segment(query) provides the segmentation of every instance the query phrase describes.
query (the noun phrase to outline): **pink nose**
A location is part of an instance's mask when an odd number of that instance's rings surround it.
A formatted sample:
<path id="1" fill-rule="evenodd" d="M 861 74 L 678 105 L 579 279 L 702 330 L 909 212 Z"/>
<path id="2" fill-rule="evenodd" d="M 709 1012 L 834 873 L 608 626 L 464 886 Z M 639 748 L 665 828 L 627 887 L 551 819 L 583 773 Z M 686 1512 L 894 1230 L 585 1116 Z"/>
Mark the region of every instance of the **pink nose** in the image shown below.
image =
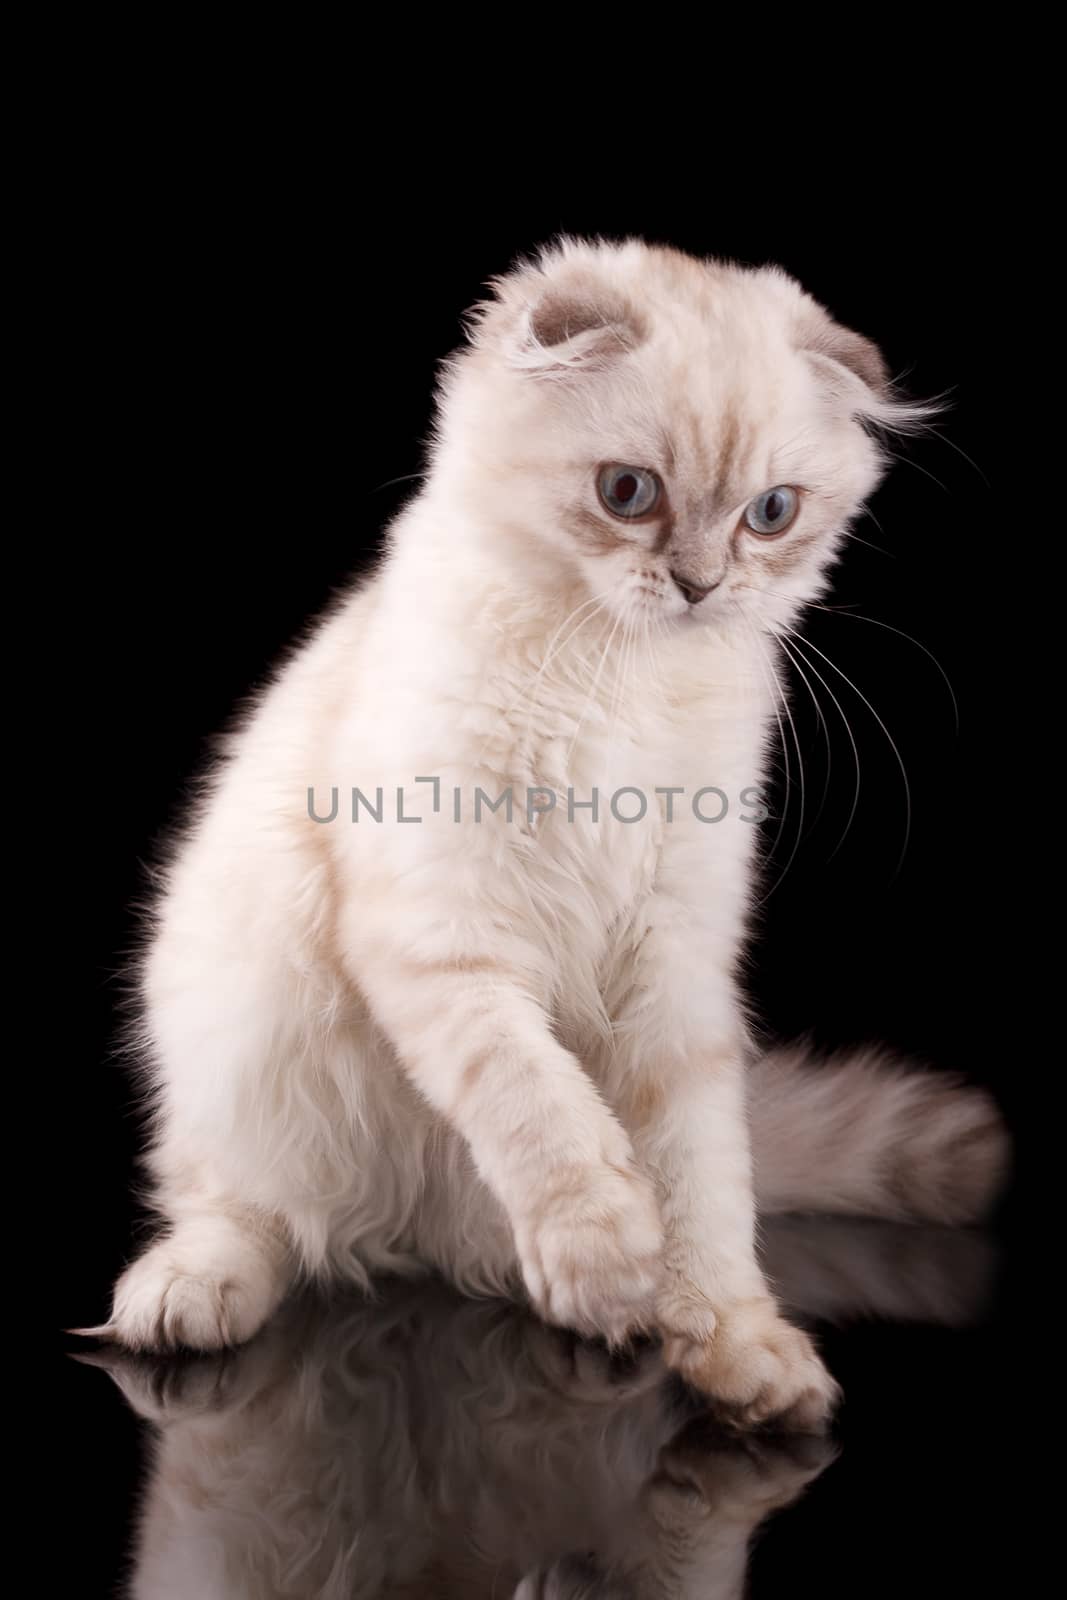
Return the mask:
<path id="1" fill-rule="evenodd" d="M 699 604 L 712 590 L 716 588 L 721 580 L 705 585 L 696 583 L 689 579 L 683 577 L 673 570 L 670 575 L 674 582 L 685 598 L 691 605 Z"/>

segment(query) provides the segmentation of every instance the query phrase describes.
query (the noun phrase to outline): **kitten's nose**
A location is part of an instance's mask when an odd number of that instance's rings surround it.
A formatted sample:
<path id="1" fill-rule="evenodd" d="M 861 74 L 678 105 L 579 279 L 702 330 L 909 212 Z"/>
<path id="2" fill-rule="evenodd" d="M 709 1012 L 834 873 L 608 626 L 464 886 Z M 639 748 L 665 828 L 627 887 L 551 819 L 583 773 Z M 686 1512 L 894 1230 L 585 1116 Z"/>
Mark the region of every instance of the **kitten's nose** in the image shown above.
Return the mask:
<path id="1" fill-rule="evenodd" d="M 672 570 L 670 576 L 687 601 L 692 605 L 696 605 L 706 597 L 712 590 L 716 588 L 721 580 L 717 580 L 707 585 L 698 584 L 680 575 Z"/>

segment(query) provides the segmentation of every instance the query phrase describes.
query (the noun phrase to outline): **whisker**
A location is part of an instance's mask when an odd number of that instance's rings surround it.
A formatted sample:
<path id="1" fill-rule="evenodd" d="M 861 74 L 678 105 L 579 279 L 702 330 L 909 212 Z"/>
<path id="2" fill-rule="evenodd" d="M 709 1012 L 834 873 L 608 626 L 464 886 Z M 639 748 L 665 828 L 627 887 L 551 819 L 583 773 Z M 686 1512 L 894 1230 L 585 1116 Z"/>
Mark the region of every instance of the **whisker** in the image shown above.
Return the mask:
<path id="1" fill-rule="evenodd" d="M 877 626 L 898 635 L 912 644 L 928 657 L 940 675 L 947 689 L 953 708 L 955 731 L 958 735 L 960 728 L 960 717 L 958 701 L 952 684 L 945 669 L 931 650 L 907 632 L 895 626 L 842 607 L 836 608 L 811 603 L 818 609 L 832 615 L 845 616 Z"/>
<path id="2" fill-rule="evenodd" d="M 559 625 L 551 638 L 534 679 L 531 689 L 537 686 L 547 668 L 559 653 L 579 630 L 575 629 L 565 640 L 561 640 L 557 650 L 556 642 L 571 620 L 588 607 L 595 606 L 598 610 L 611 591 L 605 591 L 579 603 Z M 595 609 L 590 615 L 594 617 L 597 613 Z M 590 616 L 583 621 L 591 620 Z"/>
<path id="3" fill-rule="evenodd" d="M 891 559 L 897 559 L 896 552 L 890 551 L 848 530 L 843 530 L 843 536 L 853 542 L 857 542 L 866 547 Z"/>
<path id="4" fill-rule="evenodd" d="M 805 656 L 803 658 L 813 674 L 828 692 L 840 716 L 849 739 L 854 759 L 855 777 L 855 785 L 852 803 L 845 827 L 837 844 L 827 859 L 827 864 L 832 861 L 844 844 L 852 825 L 858 808 L 861 785 L 861 770 L 858 747 L 849 721 L 837 696 L 814 664 Z M 801 646 L 805 642 L 802 636 L 790 630 L 795 649 L 802 654 Z M 778 633 L 777 637 L 782 641 L 782 635 Z"/>
<path id="5" fill-rule="evenodd" d="M 909 465 L 931 480 L 946 494 L 950 492 L 945 484 L 931 472 L 920 464 L 904 454 L 895 454 L 893 458 L 900 463 Z"/>
<path id="6" fill-rule="evenodd" d="M 625 673 L 623 683 L 623 693 L 626 703 L 630 703 L 639 680 L 640 666 L 639 642 L 637 625 L 642 613 L 637 611 L 629 620 L 628 638 L 625 644 Z"/>
<path id="7" fill-rule="evenodd" d="M 573 640 L 582 629 L 599 614 L 610 590 L 581 601 L 563 620 L 553 634 L 532 681 L 521 684 L 518 691 L 500 713 L 501 720 L 507 719 L 525 697 L 529 703 L 522 729 L 521 746 L 526 744 L 532 721 L 540 701 L 540 692 L 544 676 L 551 663 Z M 589 607 L 594 607 L 571 631 L 565 639 L 560 637 L 571 621 Z M 483 742 L 478 759 L 482 759 L 494 735 L 490 733 Z"/>
<path id="8" fill-rule="evenodd" d="M 622 621 L 622 614 L 618 613 L 602 650 L 598 667 L 578 720 L 570 743 L 567 750 L 564 765 L 569 770 L 571 760 L 585 719 L 598 687 L 604 666 L 606 662 L 616 633 Z"/>
<path id="9" fill-rule="evenodd" d="M 919 422 L 917 429 L 934 437 L 954 450 L 962 459 L 968 463 L 987 486 L 992 487 L 987 476 L 970 455 L 945 434 L 938 429 L 929 424 Z"/>
<path id="10" fill-rule="evenodd" d="M 803 835 L 806 803 L 803 755 L 793 716 L 772 657 L 764 650 L 757 631 L 747 623 L 760 655 L 769 668 L 774 684 L 776 698 L 780 700 L 788 720 L 797 758 L 798 785 L 800 798 L 798 823 L 796 837 L 784 867 L 774 883 L 756 904 L 761 905 L 765 903 L 785 879 L 795 857 Z M 784 827 L 788 806 L 786 802 L 778 837 Z M 784 751 L 784 731 L 782 737 Z"/>
<path id="11" fill-rule="evenodd" d="M 659 645 L 666 633 L 666 625 L 664 619 L 657 613 L 646 613 L 645 618 L 646 637 L 648 648 L 647 658 L 654 690 L 660 700 L 664 697 L 665 687 L 661 669 L 661 663 L 658 651 Z"/>
<path id="12" fill-rule="evenodd" d="M 785 789 L 779 826 L 767 856 L 768 861 L 773 860 L 785 828 L 792 785 L 789 757 L 784 732 L 784 728 L 779 711 L 777 695 L 768 678 L 765 667 L 765 656 L 760 645 L 756 631 L 752 626 L 740 607 L 735 605 L 738 617 L 756 645 L 760 658 L 758 663 L 765 687 L 770 697 L 778 729 L 780 746 L 782 751 Z"/>
<path id="13" fill-rule="evenodd" d="M 830 787 L 832 768 L 832 746 L 828 728 L 820 704 L 796 652 L 782 634 L 776 634 L 778 640 L 806 688 L 815 710 L 819 726 L 826 745 L 827 757 L 826 773 L 821 800 L 810 830 L 813 834 L 825 807 Z"/>
<path id="14" fill-rule="evenodd" d="M 613 751 L 622 704 L 626 700 L 629 688 L 629 651 L 632 639 L 633 619 L 628 610 L 626 616 L 622 644 L 616 658 L 616 666 L 609 708 L 609 721 L 607 737 L 607 745 L 609 753 Z"/>
<path id="15" fill-rule="evenodd" d="M 880 620 L 859 613 L 844 605 L 830 606 L 814 601 L 805 601 L 805 608 L 815 609 L 832 616 L 842 616 L 860 620 L 894 633 L 909 642 L 929 658 L 943 680 L 952 704 L 956 734 L 960 732 L 960 716 L 958 700 L 951 681 L 943 665 L 934 653 L 919 640 L 904 630 Z M 738 585 L 754 592 L 767 593 L 770 597 L 790 601 L 793 597 L 748 585 Z"/>
<path id="16" fill-rule="evenodd" d="M 848 676 L 823 652 L 808 639 L 804 643 L 831 667 L 862 701 L 876 721 L 890 745 L 900 771 L 904 789 L 905 803 L 905 828 L 903 844 L 894 873 L 894 878 L 899 872 L 904 860 L 910 839 L 912 812 L 911 791 L 905 765 L 898 748 L 883 720 L 869 700 Z M 793 638 L 799 638 L 792 630 L 788 630 Z"/>
<path id="17" fill-rule="evenodd" d="M 421 471 L 408 474 L 402 475 L 386 481 L 376 486 L 370 493 L 376 493 L 387 488 L 405 482 L 423 479 L 428 475 Z"/>
<path id="18" fill-rule="evenodd" d="M 531 684 L 527 686 L 526 693 L 531 696 L 538 695 L 532 700 L 527 720 L 527 728 L 539 701 L 539 690 L 548 668 L 585 625 L 596 617 L 603 608 L 603 602 L 609 592 L 591 597 L 575 607 L 554 632 Z M 572 620 L 589 607 L 594 607 L 564 639 L 560 637 L 563 631 Z M 515 702 L 522 697 L 520 693 Z"/>

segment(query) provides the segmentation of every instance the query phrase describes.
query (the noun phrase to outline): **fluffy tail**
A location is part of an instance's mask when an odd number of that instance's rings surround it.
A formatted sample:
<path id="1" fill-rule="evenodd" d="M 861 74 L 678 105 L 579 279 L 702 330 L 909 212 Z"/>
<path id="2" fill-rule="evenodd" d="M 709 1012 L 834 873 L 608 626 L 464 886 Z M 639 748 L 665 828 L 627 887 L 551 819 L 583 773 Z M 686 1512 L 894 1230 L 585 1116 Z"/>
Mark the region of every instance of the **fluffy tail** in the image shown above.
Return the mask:
<path id="1" fill-rule="evenodd" d="M 814 1211 L 951 1224 L 975 1222 L 989 1211 L 1009 1171 L 1010 1142 L 999 1111 L 989 1095 L 955 1077 L 908 1067 L 884 1053 L 868 1050 L 820 1062 L 798 1047 L 771 1051 L 751 1068 L 748 1093 L 758 1207 L 763 1214 Z"/>

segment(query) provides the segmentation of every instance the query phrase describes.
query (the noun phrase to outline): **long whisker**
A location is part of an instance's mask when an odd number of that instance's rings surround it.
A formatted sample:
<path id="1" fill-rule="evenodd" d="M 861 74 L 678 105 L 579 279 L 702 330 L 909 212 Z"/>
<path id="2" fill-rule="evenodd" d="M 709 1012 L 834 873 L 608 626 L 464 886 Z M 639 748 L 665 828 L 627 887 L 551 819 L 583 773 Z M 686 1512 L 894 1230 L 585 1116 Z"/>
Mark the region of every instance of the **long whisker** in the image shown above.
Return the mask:
<path id="1" fill-rule="evenodd" d="M 426 478 L 426 473 L 420 471 L 413 473 L 402 475 L 386 481 L 376 486 L 372 493 L 376 493 L 387 488 L 405 482 Z"/>
<path id="2" fill-rule="evenodd" d="M 821 732 L 826 744 L 827 758 L 825 781 L 819 806 L 811 826 L 811 833 L 815 830 L 823 812 L 829 792 L 832 768 L 832 747 L 829 732 L 821 706 L 795 650 L 790 645 L 786 637 L 781 634 L 776 634 L 779 642 L 805 686 L 814 707 Z"/>
<path id="3" fill-rule="evenodd" d="M 840 716 L 849 739 L 854 759 L 855 779 L 855 788 L 849 815 L 840 839 L 826 862 L 832 861 L 844 844 L 853 823 L 858 807 L 861 785 L 861 770 L 858 747 L 850 723 L 836 694 L 815 665 L 805 655 L 803 658 L 812 673 L 828 692 Z M 789 631 L 795 649 L 802 654 L 803 637 L 795 632 Z M 784 642 L 782 635 L 778 633 L 779 641 Z"/>
<path id="4" fill-rule="evenodd" d="M 782 720 L 778 708 L 778 696 L 767 675 L 765 665 L 765 655 L 760 645 L 757 633 L 739 606 L 736 606 L 737 615 L 756 645 L 759 658 L 758 663 L 764 683 L 771 700 L 779 735 L 779 742 L 782 751 L 785 789 L 779 826 L 767 856 L 768 862 L 773 859 L 780 843 L 787 819 L 790 793 L 792 787 L 789 757 Z"/>
<path id="5" fill-rule="evenodd" d="M 917 423 L 916 427 L 918 431 L 928 434 L 953 449 L 962 459 L 968 463 L 987 486 L 991 487 L 989 479 L 970 455 L 945 434 L 938 429 L 927 423 Z"/>
<path id="6" fill-rule="evenodd" d="M 849 530 L 844 530 L 844 537 L 853 542 L 857 542 L 866 547 L 891 559 L 896 559 L 896 552 L 884 549 L 883 547 L 863 538 Z"/>
<path id="7" fill-rule="evenodd" d="M 885 529 L 876 515 L 869 505 L 864 505 L 862 512 L 863 517 L 873 522 L 875 526 L 883 537 L 887 537 Z M 893 554 L 892 552 L 882 551 L 886 554 Z"/>
<path id="8" fill-rule="evenodd" d="M 944 682 L 952 704 L 956 734 L 960 732 L 960 715 L 958 701 L 952 684 L 944 667 L 930 649 L 904 630 L 877 619 L 843 608 L 836 608 L 812 603 L 815 608 L 834 616 L 844 616 L 863 621 L 896 634 L 911 643 L 929 658 Z"/>
<path id="9" fill-rule="evenodd" d="M 638 668 L 637 655 L 637 613 L 628 616 L 626 635 L 623 648 L 623 662 L 622 693 L 618 704 L 615 709 L 616 718 L 621 712 L 624 704 L 628 702 L 632 693 L 632 680 L 636 678 Z"/>
<path id="10" fill-rule="evenodd" d="M 625 704 L 632 701 L 639 680 L 640 668 L 640 654 L 638 628 L 641 612 L 636 612 L 630 619 L 625 658 L 625 674 L 623 682 L 623 695 Z M 623 702 L 620 702 L 619 711 L 621 711 Z"/>
<path id="11" fill-rule="evenodd" d="M 523 699 L 527 698 L 528 706 L 522 732 L 524 743 L 540 699 L 540 690 L 545 673 L 553 661 L 572 641 L 583 628 L 599 614 L 610 590 L 581 601 L 561 622 L 550 639 L 532 682 L 521 684 L 518 691 L 505 706 L 500 714 L 502 720 L 508 718 Z M 594 607 L 571 631 L 564 639 L 560 637 L 573 619 L 590 607 Z M 484 741 L 479 754 L 480 761 L 493 737 L 490 733 Z"/>
<path id="12" fill-rule="evenodd" d="M 830 606 L 814 601 L 807 601 L 803 603 L 807 609 L 815 609 L 832 616 L 843 616 L 863 621 L 900 636 L 927 656 L 942 678 L 952 703 L 956 734 L 960 732 L 960 714 L 958 701 L 951 681 L 943 665 L 934 653 L 918 639 L 896 626 L 854 611 L 845 606 Z M 790 601 L 793 597 L 748 585 L 738 585 L 747 589 L 768 594 L 772 597 Z"/>
<path id="13" fill-rule="evenodd" d="M 947 486 L 934 474 L 920 464 L 904 454 L 894 454 L 894 460 L 910 466 L 931 480 L 945 493 L 949 493 Z"/>
<path id="14" fill-rule="evenodd" d="M 785 879 L 795 857 L 803 835 L 805 814 L 805 778 L 802 751 L 791 709 L 772 657 L 764 650 L 757 631 L 749 624 L 751 633 L 760 656 L 769 668 L 774 684 L 776 699 L 780 701 L 787 717 L 797 757 L 798 781 L 800 799 L 799 814 L 796 837 L 784 867 L 774 883 L 761 898 L 758 905 L 765 903 Z M 782 828 L 785 821 L 788 806 L 783 808 Z"/>
<path id="15" fill-rule="evenodd" d="M 629 692 L 629 656 L 633 635 L 633 619 L 628 611 L 625 621 L 622 644 L 616 659 L 616 667 L 609 706 L 609 721 L 607 739 L 608 750 L 613 752 L 620 712 Z"/>
<path id="16" fill-rule="evenodd" d="M 529 702 L 529 707 L 526 723 L 527 729 L 539 702 L 540 689 L 548 669 L 581 630 L 601 612 L 607 592 L 601 595 L 592 597 L 576 606 L 554 632 L 532 682 L 525 689 Z M 572 620 L 589 607 L 588 614 L 562 639 L 561 634 Z M 517 699 L 523 698 L 521 692 Z"/>
<path id="17" fill-rule="evenodd" d="M 601 654 L 599 663 L 569 745 L 567 751 L 564 765 L 568 769 L 586 716 L 595 695 L 616 633 L 622 621 L 622 614 L 619 612 L 609 633 Z"/>
<path id="18" fill-rule="evenodd" d="M 911 790 L 905 766 L 899 750 L 883 720 L 869 700 L 848 676 L 823 652 L 809 640 L 804 640 L 805 644 L 826 662 L 862 701 L 878 724 L 890 746 L 900 771 L 904 789 L 905 805 L 905 830 L 903 844 L 894 873 L 894 877 L 899 873 L 910 841 L 912 810 Z M 790 629 L 790 637 L 799 638 Z"/>
<path id="19" fill-rule="evenodd" d="M 579 603 L 559 625 L 551 637 L 530 689 L 536 689 L 548 667 L 559 653 L 575 636 L 579 628 L 574 629 L 565 639 L 560 640 L 560 636 L 571 620 L 588 607 L 593 606 L 599 609 L 611 590 L 593 596 Z M 589 617 L 585 618 L 581 626 L 598 613 L 595 609 Z"/>
<path id="20" fill-rule="evenodd" d="M 655 613 L 645 612 L 645 636 L 647 648 L 646 659 L 652 683 L 658 701 L 662 702 L 664 694 L 664 684 L 658 647 L 667 630 L 662 617 Z"/>

